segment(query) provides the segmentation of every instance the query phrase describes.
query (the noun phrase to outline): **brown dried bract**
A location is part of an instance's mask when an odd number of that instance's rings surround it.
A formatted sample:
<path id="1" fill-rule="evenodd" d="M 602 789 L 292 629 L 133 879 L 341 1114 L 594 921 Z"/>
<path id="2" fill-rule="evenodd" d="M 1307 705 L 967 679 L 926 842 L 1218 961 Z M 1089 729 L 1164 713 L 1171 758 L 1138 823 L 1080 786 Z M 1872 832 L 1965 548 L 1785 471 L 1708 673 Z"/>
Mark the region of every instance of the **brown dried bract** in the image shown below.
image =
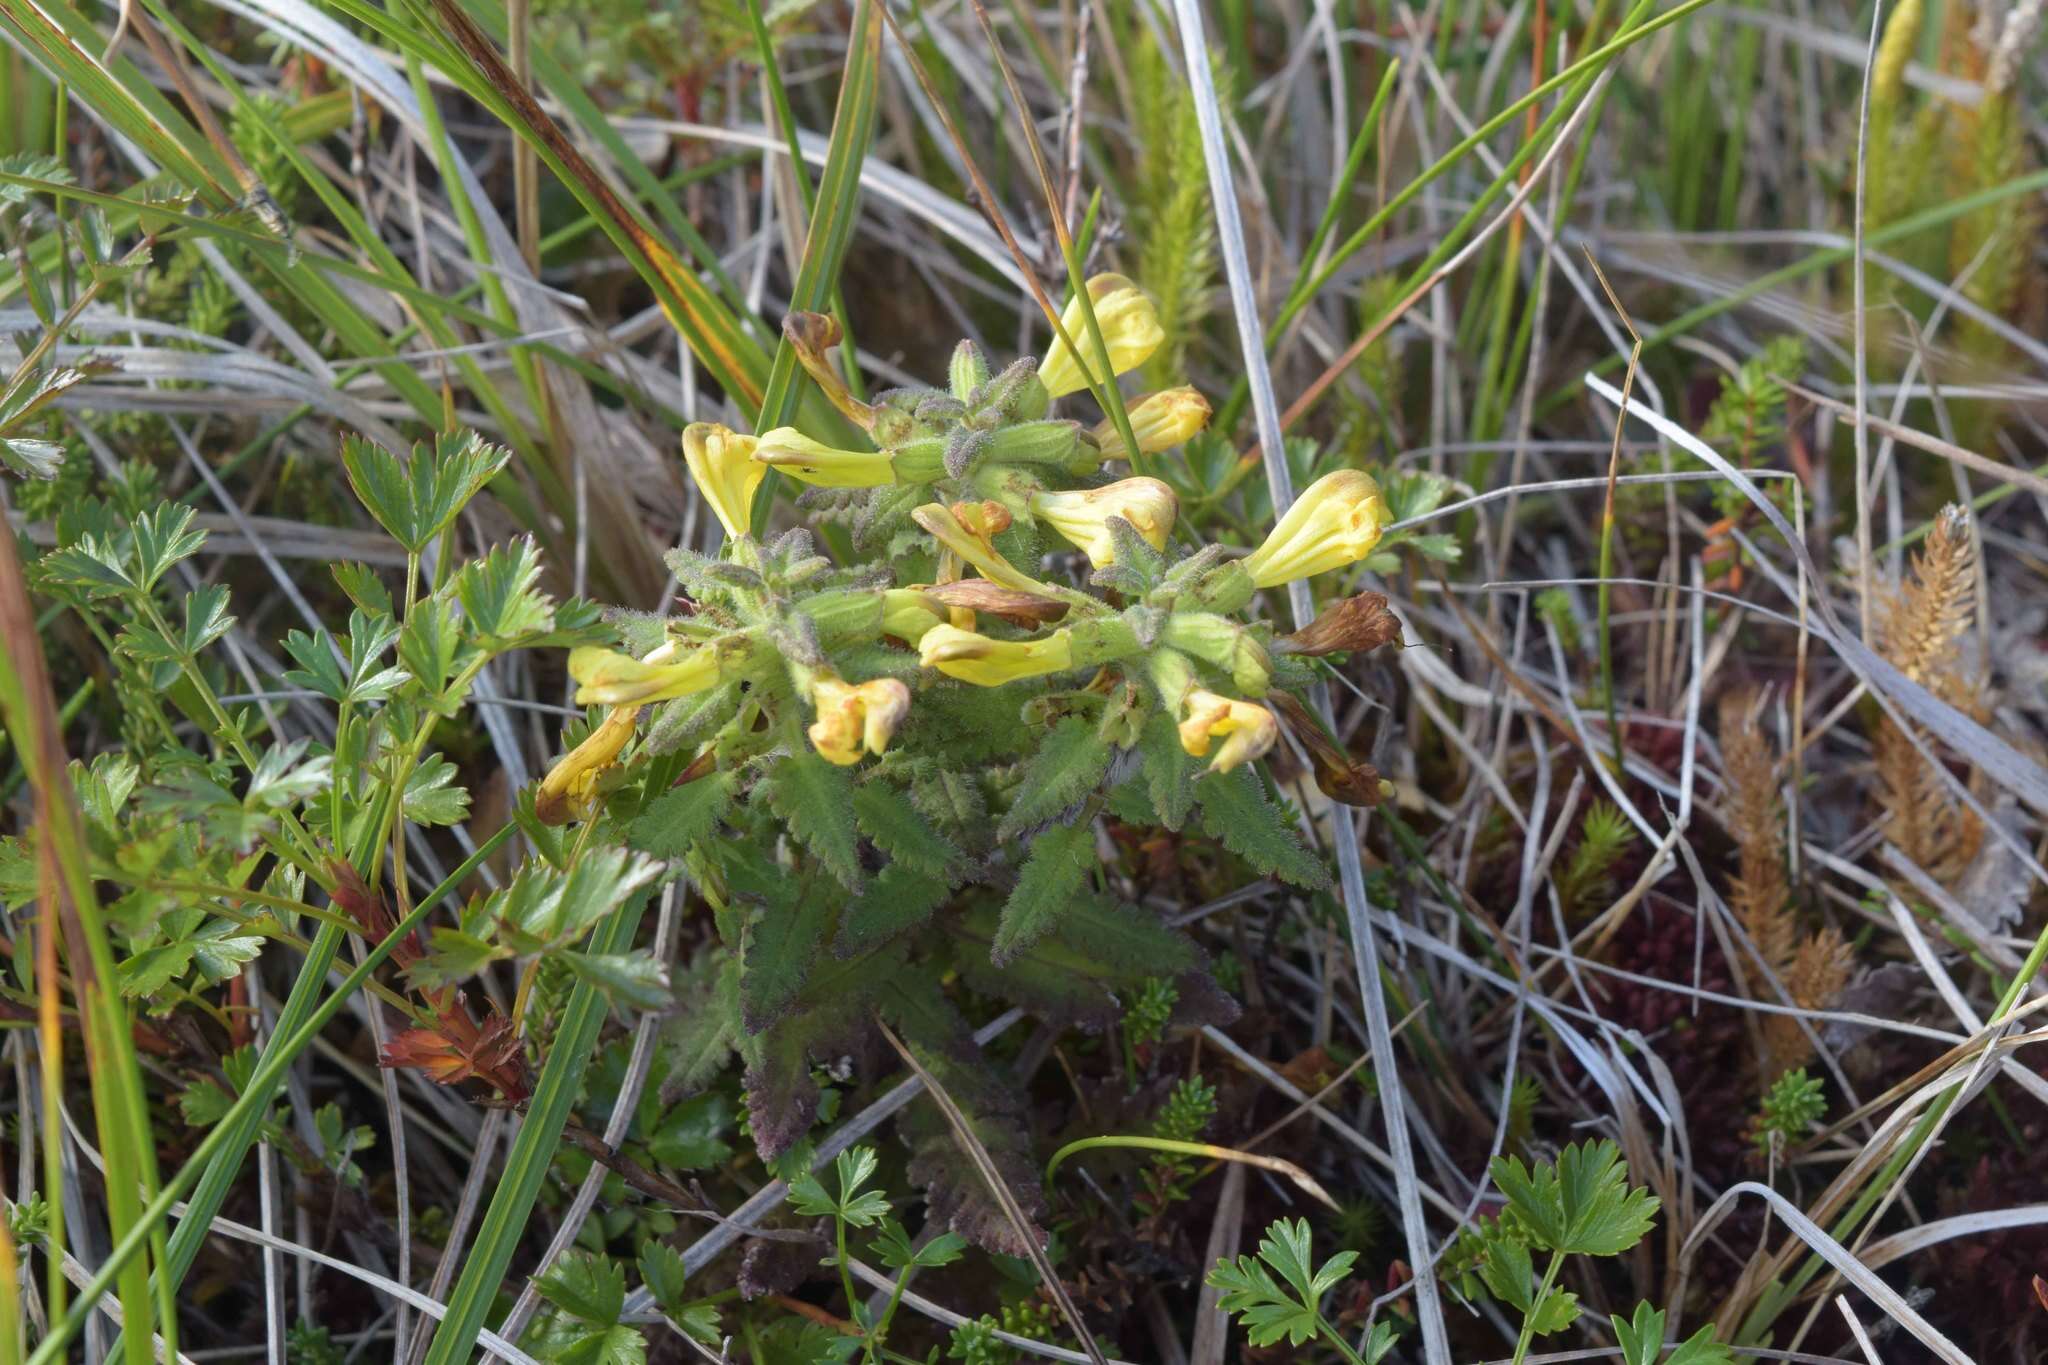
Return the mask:
<path id="1" fill-rule="evenodd" d="M 1311 757 L 1318 788 L 1331 799 L 1356 807 L 1373 807 L 1383 803 L 1386 793 L 1382 778 L 1371 764 L 1353 760 L 1299 700 L 1287 692 L 1275 688 L 1264 699 L 1281 717 Z"/>
<path id="2" fill-rule="evenodd" d="M 1364 592 L 1333 604 L 1307 626 L 1276 641 L 1278 652 L 1310 656 L 1365 652 L 1400 639 L 1402 625 L 1389 609 L 1387 599 L 1382 593 Z"/>
<path id="3" fill-rule="evenodd" d="M 384 1048 L 379 1064 L 386 1068 L 416 1068 L 437 1084 L 452 1086 L 471 1079 L 482 1080 L 499 1092 L 506 1104 L 519 1104 L 530 1095 L 527 1073 L 515 1027 L 510 1019 L 495 1013 L 480 1027 L 470 1016 L 460 993 L 438 1011 L 434 1026 L 409 1029 L 393 1038 Z"/>
<path id="4" fill-rule="evenodd" d="M 1027 629 L 1058 621 L 1068 613 L 1068 604 L 1057 599 L 1006 586 L 984 579 L 965 579 L 950 583 L 916 589 L 924 596 L 949 608 L 962 608 L 983 614 L 993 615 L 1011 624 Z"/>
<path id="5" fill-rule="evenodd" d="M 330 859 L 328 870 L 335 883 L 330 897 L 334 904 L 359 926 L 362 936 L 372 944 L 381 943 L 398 927 L 382 897 L 372 893 L 352 866 L 342 859 Z M 401 968 L 409 967 L 424 956 L 424 949 L 416 930 L 408 933 L 391 954 Z"/>

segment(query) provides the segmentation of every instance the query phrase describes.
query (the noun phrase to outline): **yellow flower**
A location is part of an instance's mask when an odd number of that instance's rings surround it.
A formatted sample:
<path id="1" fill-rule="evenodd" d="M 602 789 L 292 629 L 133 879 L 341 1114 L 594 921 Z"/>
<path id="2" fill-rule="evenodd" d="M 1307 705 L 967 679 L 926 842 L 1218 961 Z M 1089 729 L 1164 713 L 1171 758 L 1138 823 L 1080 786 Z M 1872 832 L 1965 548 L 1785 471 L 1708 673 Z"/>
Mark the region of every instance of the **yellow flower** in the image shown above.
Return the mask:
<path id="1" fill-rule="evenodd" d="M 911 706 L 909 687 L 897 679 L 879 679 L 855 685 L 830 676 L 819 676 L 812 684 L 811 697 L 819 717 L 808 729 L 809 737 L 820 755 L 835 764 L 846 766 L 859 762 L 864 753 L 881 755 Z"/>
<path id="2" fill-rule="evenodd" d="M 1212 772 L 1228 772 L 1245 762 L 1260 757 L 1272 748 L 1278 737 L 1278 723 L 1267 707 L 1226 697 L 1196 687 L 1186 695 L 1183 704 L 1185 715 L 1178 728 L 1183 749 L 1196 758 L 1208 753 L 1212 739 L 1223 736 L 1224 742 L 1208 766 Z"/>
<path id="3" fill-rule="evenodd" d="M 1210 405 L 1198 391 L 1191 387 L 1181 387 L 1148 394 L 1128 409 L 1127 415 L 1140 451 L 1144 453 L 1156 453 L 1184 443 L 1206 426 L 1211 415 Z M 1112 419 L 1106 419 L 1096 425 L 1091 434 L 1105 460 L 1130 459 Z"/>
<path id="4" fill-rule="evenodd" d="M 724 675 L 723 651 L 715 644 L 696 647 L 679 656 L 672 645 L 664 646 L 641 661 L 619 652 L 593 647 L 579 647 L 570 652 L 568 671 L 580 685 L 575 695 L 578 705 L 618 705 L 659 701 L 696 693 L 715 685 Z"/>
<path id="5" fill-rule="evenodd" d="M 1339 470 L 1320 479 L 1298 497 L 1260 547 L 1242 562 L 1259 588 L 1269 588 L 1355 562 L 1369 554 L 1379 540 L 1387 512 L 1374 480 L 1359 470 Z"/>
<path id="6" fill-rule="evenodd" d="M 781 470 L 806 483 L 824 487 L 843 488 L 877 487 L 895 481 L 891 456 L 881 452 L 859 452 L 834 449 L 812 439 L 791 427 L 777 427 L 759 438 L 753 457 L 758 462 Z"/>
<path id="7" fill-rule="evenodd" d="M 541 783 L 535 795 L 535 813 L 543 824 L 554 826 L 592 818 L 599 806 L 597 784 L 605 771 L 611 767 L 633 734 L 639 705 L 614 706 L 585 740 L 553 766 Z"/>
<path id="8" fill-rule="evenodd" d="M 1171 487 L 1154 478 L 1136 477 L 1089 490 L 1033 493 L 1028 500 L 1032 513 L 1052 525 L 1063 537 L 1086 553 L 1092 565 L 1099 568 L 1115 563 L 1115 542 L 1107 524 L 1110 517 L 1122 517 L 1149 545 L 1162 550 L 1176 518 L 1177 501 Z"/>
<path id="9" fill-rule="evenodd" d="M 911 589 L 888 589 L 883 592 L 882 632 L 915 646 L 929 629 L 945 620 L 944 611 L 922 593 Z"/>
<path id="10" fill-rule="evenodd" d="M 978 686 L 994 687 L 1018 680 L 1064 671 L 1073 667 L 1071 641 L 1065 629 L 1031 641 L 1000 641 L 949 625 L 938 625 L 927 631 L 920 642 L 920 662 L 947 675 Z"/>
<path id="11" fill-rule="evenodd" d="M 1166 339 L 1151 300 L 1126 277 L 1116 274 L 1100 274 L 1087 281 L 1087 290 L 1108 352 L 1112 373 L 1121 374 L 1143 363 Z M 1037 372 L 1049 395 L 1055 398 L 1084 389 L 1109 377 L 1098 373 L 1099 357 L 1083 311 L 1079 296 L 1069 301 L 1061 315 L 1061 327 L 1081 356 L 1056 336 Z"/>
<path id="12" fill-rule="evenodd" d="M 753 460 L 756 438 L 740 434 L 714 423 L 692 423 L 683 430 L 682 443 L 686 462 L 696 485 L 732 539 L 748 534 L 753 497 L 766 473 L 766 468 Z"/>
<path id="13" fill-rule="evenodd" d="M 946 549 L 977 570 L 988 580 L 1026 591 L 1044 591 L 1045 586 L 1015 567 L 993 547 L 992 537 L 1010 526 L 1009 513 L 997 502 L 962 503 L 948 507 L 939 503 L 925 504 L 913 510 L 911 517 Z"/>

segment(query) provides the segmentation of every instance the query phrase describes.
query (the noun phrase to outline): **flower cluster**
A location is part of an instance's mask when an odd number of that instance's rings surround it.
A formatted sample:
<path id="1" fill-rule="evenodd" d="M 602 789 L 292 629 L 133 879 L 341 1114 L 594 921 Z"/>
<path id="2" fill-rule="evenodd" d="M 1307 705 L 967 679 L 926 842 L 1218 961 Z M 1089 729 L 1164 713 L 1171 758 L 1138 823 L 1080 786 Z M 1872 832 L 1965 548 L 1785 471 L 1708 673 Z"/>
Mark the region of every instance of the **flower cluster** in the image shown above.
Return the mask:
<path id="1" fill-rule="evenodd" d="M 1119 677 L 1136 684 L 1173 723 L 1183 750 L 1226 772 L 1270 751 L 1282 727 L 1262 700 L 1277 683 L 1312 680 L 1300 658 L 1383 642 L 1385 617 L 1339 602 L 1315 628 L 1277 640 L 1268 625 L 1242 619 L 1256 592 L 1358 562 L 1375 549 L 1389 515 L 1372 478 L 1343 469 L 1306 488 L 1255 550 L 1235 559 L 1220 546 L 1174 548 L 1178 502 L 1169 484 L 1145 474 L 1104 480 L 1102 467 L 1133 455 L 1111 421 L 1092 428 L 1047 416 L 1055 399 L 1102 384 L 1145 361 L 1164 339 L 1150 300 L 1123 276 L 1099 275 L 1087 285 L 1103 347 L 1098 351 L 1077 299 L 1066 308 L 1064 334 L 1039 361 L 1023 359 L 994 375 L 970 342 L 955 352 L 948 390 L 896 391 L 866 403 L 852 396 L 825 351 L 839 339 L 836 325 L 820 315 L 793 315 L 784 330 L 806 372 L 875 448 L 840 449 L 787 426 L 749 437 L 712 424 L 692 424 L 681 440 L 689 472 L 729 537 L 722 557 L 677 556 L 672 562 L 697 603 L 696 615 L 666 625 L 644 654 L 578 648 L 569 658 L 578 703 L 611 707 L 603 721 L 547 775 L 535 804 L 543 820 L 590 819 L 645 705 L 724 692 L 731 701 L 721 768 L 773 743 L 807 745 L 834 765 L 885 755 L 933 672 L 983 689 L 1071 674 L 1077 686 Z M 770 470 L 834 494 L 833 512 L 862 497 L 857 531 L 896 530 L 888 543 L 894 574 L 927 580 L 888 588 L 833 573 L 800 530 L 765 546 L 751 534 L 751 508 Z M 1207 425 L 1209 406 L 1192 388 L 1151 393 L 1130 404 L 1127 430 L 1144 456 L 1180 445 Z M 1052 532 L 1087 559 L 1095 593 L 1040 576 L 1041 530 Z"/>

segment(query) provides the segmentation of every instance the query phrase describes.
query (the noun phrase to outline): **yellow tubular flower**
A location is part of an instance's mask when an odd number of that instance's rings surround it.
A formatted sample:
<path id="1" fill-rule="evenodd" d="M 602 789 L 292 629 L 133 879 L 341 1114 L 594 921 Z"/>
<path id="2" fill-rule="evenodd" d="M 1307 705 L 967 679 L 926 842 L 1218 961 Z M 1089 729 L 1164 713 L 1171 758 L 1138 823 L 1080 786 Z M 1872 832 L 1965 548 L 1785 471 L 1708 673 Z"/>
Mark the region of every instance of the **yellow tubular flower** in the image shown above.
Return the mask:
<path id="1" fill-rule="evenodd" d="M 882 452 L 859 452 L 834 449 L 812 439 L 791 427 L 779 427 L 759 437 L 753 456 L 757 462 L 779 469 L 806 483 L 824 487 L 845 488 L 877 487 L 895 482 L 891 457 Z"/>
<path id="2" fill-rule="evenodd" d="M 920 643 L 921 662 L 949 676 L 981 687 L 994 687 L 1018 680 L 1064 671 L 1073 666 L 1070 636 L 1065 630 L 1031 641 L 1000 641 L 949 625 L 937 625 L 925 633 Z"/>
<path id="3" fill-rule="evenodd" d="M 767 470 L 752 458 L 757 444 L 754 437 L 738 434 L 723 426 L 711 423 L 692 423 L 683 430 L 682 442 L 686 463 L 697 486 L 731 538 L 740 538 L 749 532 L 752 500 Z"/>
<path id="4" fill-rule="evenodd" d="M 544 825 L 557 826 L 573 820 L 589 820 L 597 811 L 598 803 L 596 788 L 599 778 L 614 764 L 633 733 L 639 705 L 614 706 L 585 740 L 556 763 L 541 782 L 535 797 L 535 813 Z"/>
<path id="5" fill-rule="evenodd" d="M 1214 737 L 1225 738 L 1208 767 L 1214 772 L 1227 772 L 1270 751 L 1279 736 L 1278 722 L 1266 707 L 1196 688 L 1188 693 L 1183 702 L 1185 716 L 1178 728 L 1184 751 L 1197 758 L 1207 753 Z"/>
<path id="6" fill-rule="evenodd" d="M 1110 517 L 1122 517 L 1154 548 L 1163 549 L 1174 523 L 1178 503 L 1172 489 L 1160 480 L 1144 477 L 1126 479 L 1099 488 L 1065 492 L 1035 492 L 1029 498 L 1031 513 L 1048 523 L 1067 540 L 1086 553 L 1092 565 L 1099 568 L 1115 563 L 1115 542 L 1107 524 Z"/>
<path id="7" fill-rule="evenodd" d="M 883 633 L 913 645 L 917 644 L 928 630 L 946 620 L 944 610 L 921 593 L 910 589 L 886 589 L 883 594 Z"/>
<path id="8" fill-rule="evenodd" d="M 1140 451 L 1144 453 L 1156 453 L 1184 443 L 1206 426 L 1211 415 L 1210 405 L 1198 391 L 1191 387 L 1182 387 L 1148 394 L 1129 408 L 1127 414 Z M 1091 435 L 1105 460 L 1128 460 L 1130 456 L 1113 421 L 1106 418 L 1092 430 Z"/>
<path id="9" fill-rule="evenodd" d="M 1008 513 L 998 504 L 992 502 L 979 504 L 960 503 L 951 508 L 939 503 L 925 504 L 913 510 L 912 519 L 948 550 L 979 571 L 983 577 L 1006 586 L 1027 591 L 1043 591 L 1045 586 L 1014 566 L 993 548 L 992 536 L 1008 527 Z"/>
<path id="10" fill-rule="evenodd" d="M 1151 300 L 1124 275 L 1100 274 L 1087 281 L 1087 288 L 1114 374 L 1121 374 L 1143 363 L 1166 339 Z M 1080 355 L 1056 336 L 1037 372 L 1048 393 L 1055 398 L 1084 389 L 1109 377 L 1098 373 L 1099 358 L 1079 296 L 1069 301 L 1061 315 L 1061 326 Z"/>
<path id="11" fill-rule="evenodd" d="M 1379 541 L 1387 513 L 1374 480 L 1359 470 L 1341 470 L 1321 478 L 1298 497 L 1260 547 L 1242 562 L 1259 588 L 1270 588 L 1352 563 L 1367 556 Z"/>
<path id="12" fill-rule="evenodd" d="M 881 755 L 911 706 L 909 687 L 897 679 L 879 679 L 855 685 L 830 676 L 821 676 L 812 683 L 811 697 L 819 717 L 808 729 L 808 735 L 819 754 L 834 764 L 849 766 L 859 762 L 864 753 Z"/>
<path id="13" fill-rule="evenodd" d="M 615 651 L 587 646 L 571 650 L 568 665 L 569 674 L 580 684 L 575 698 L 579 705 L 619 705 L 667 700 L 705 690 L 720 681 L 724 672 L 720 651 L 715 644 L 691 649 L 672 662 L 664 661 L 674 652 L 667 646 L 641 661 Z"/>

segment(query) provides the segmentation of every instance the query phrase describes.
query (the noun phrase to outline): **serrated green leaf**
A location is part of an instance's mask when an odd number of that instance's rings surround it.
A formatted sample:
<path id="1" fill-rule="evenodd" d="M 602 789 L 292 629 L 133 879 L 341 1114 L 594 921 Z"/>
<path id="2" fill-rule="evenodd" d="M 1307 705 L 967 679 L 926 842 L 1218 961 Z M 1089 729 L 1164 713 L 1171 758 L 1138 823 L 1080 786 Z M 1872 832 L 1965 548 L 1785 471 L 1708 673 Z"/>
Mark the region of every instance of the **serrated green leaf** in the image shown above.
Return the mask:
<path id="1" fill-rule="evenodd" d="M 726 1097 L 717 1090 L 691 1098 L 670 1108 L 648 1140 L 650 1154 L 664 1167 L 682 1171 L 704 1170 L 718 1165 L 733 1153 L 725 1138 L 734 1128 L 734 1117 Z"/>
<path id="2" fill-rule="evenodd" d="M 1614 1141 L 1604 1140 L 1566 1146 L 1554 1163 L 1538 1162 L 1532 1172 L 1516 1157 L 1495 1157 L 1488 1170 L 1508 1200 L 1517 1218 L 1541 1245 L 1550 1250 L 1592 1255 L 1616 1255 L 1631 1249 L 1648 1233 L 1660 1202 L 1645 1190 L 1627 1185 L 1627 1168 Z"/>
<path id="3" fill-rule="evenodd" d="M 958 945 L 955 961 L 967 983 L 977 989 L 1025 1006 L 1041 1017 L 1094 1030 L 1116 1023 L 1124 1013 L 1117 994 L 1137 981 L 1158 976 L 1171 977 L 1200 966 L 1200 954 L 1191 941 L 1147 912 L 1084 892 L 1062 910 L 1056 931 L 1011 954 L 999 969 L 989 961 L 998 923 L 995 910 L 981 907 L 946 922 Z"/>
<path id="4" fill-rule="evenodd" d="M 1665 1361 L 1665 1365 L 1733 1365 L 1735 1357 L 1730 1347 L 1716 1340 L 1716 1326 L 1710 1322 L 1676 1347 Z"/>
<path id="5" fill-rule="evenodd" d="M 427 756 L 416 765 L 408 777 L 404 802 L 404 815 L 409 821 L 426 826 L 445 826 L 458 824 L 468 817 L 470 798 L 468 790 L 451 785 L 458 769 L 445 756 L 435 753 Z"/>
<path id="6" fill-rule="evenodd" d="M 932 830 L 907 799 L 892 787 L 876 780 L 856 787 L 853 793 L 854 816 L 861 831 L 895 862 L 932 878 L 943 878 L 956 857 L 952 846 Z"/>
<path id="7" fill-rule="evenodd" d="M 65 452 L 61 444 L 36 438 L 9 436 L 0 438 L 0 460 L 21 476 L 45 481 L 55 479 L 62 465 Z"/>
<path id="8" fill-rule="evenodd" d="M 1172 831 L 1179 830 L 1192 810 L 1196 796 L 1197 762 L 1185 752 L 1172 717 L 1162 710 L 1154 710 L 1147 718 L 1139 739 L 1140 770 L 1148 797 L 1160 824 Z"/>
<path id="9" fill-rule="evenodd" d="M 411 554 L 420 554 L 510 457 L 510 451 L 488 445 L 472 432 L 443 432 L 431 444 L 415 443 L 409 462 L 403 465 L 388 451 L 358 436 L 345 437 L 340 454 L 352 489 L 373 517 Z"/>
<path id="10" fill-rule="evenodd" d="M 1554 1288 L 1548 1291 L 1540 1304 L 1535 1301 L 1538 1290 L 1542 1287 L 1534 1268 L 1528 1246 L 1507 1238 L 1498 1238 L 1488 1242 L 1486 1259 L 1480 1267 L 1480 1276 L 1496 1299 L 1520 1312 L 1528 1319 L 1535 1334 L 1548 1335 L 1564 1330 L 1576 1320 L 1579 1311 L 1576 1294 Z"/>
<path id="11" fill-rule="evenodd" d="M 180 503 L 167 503 L 137 516 L 131 529 L 136 585 L 145 592 L 151 591 L 173 565 L 197 552 L 207 538 L 204 531 L 190 528 L 196 509 Z"/>
<path id="12" fill-rule="evenodd" d="M 600 991 L 616 1006 L 657 1010 L 670 1002 L 666 969 L 644 949 L 614 954 L 587 953 L 574 950 L 563 950 L 557 955 L 574 974 Z"/>
<path id="13" fill-rule="evenodd" d="M 626 830 L 627 843 L 654 856 L 672 859 L 686 857 L 695 844 L 709 836 L 730 807 L 733 787 L 732 773 L 714 772 L 670 790 L 647 804 Z"/>
<path id="14" fill-rule="evenodd" d="M 859 863 L 851 798 L 851 782 L 845 771 L 808 750 L 783 759 L 772 771 L 766 783 L 769 804 L 795 838 L 848 890 L 858 894 L 864 881 Z"/>
<path id="15" fill-rule="evenodd" d="M 523 538 L 511 544 L 494 546 L 482 560 L 473 561 L 458 571 L 453 590 L 462 607 L 468 629 L 483 640 L 501 645 L 548 631 L 555 622 L 551 600 L 535 588 L 542 570 L 538 552 L 531 538 Z"/>
<path id="16" fill-rule="evenodd" d="M 588 850 L 567 873 L 535 860 L 524 864 L 507 887 L 492 896 L 485 909 L 486 918 L 497 920 L 504 930 L 525 938 L 531 951 L 572 943 L 623 902 L 646 889 L 660 873 L 659 865 L 619 848 Z"/>
<path id="17" fill-rule="evenodd" d="M 1054 929 L 1096 864 L 1092 820 L 1077 819 L 1071 823 L 1046 830 L 1034 839 L 1016 886 L 1004 904 L 991 953 L 993 963 L 1000 967 Z"/>
<path id="18" fill-rule="evenodd" d="M 878 874 L 862 893 L 843 908 L 834 951 L 845 955 L 873 948 L 893 936 L 925 923 L 945 901 L 951 889 L 948 880 L 936 879 L 902 865 L 891 864 Z"/>
<path id="19" fill-rule="evenodd" d="M 642 1246 L 637 1263 L 642 1282 L 664 1313 L 671 1314 L 681 1306 L 686 1285 L 687 1271 L 681 1254 L 659 1239 L 649 1239 Z"/>
<path id="20" fill-rule="evenodd" d="M 1260 873 L 1277 877 L 1308 889 L 1324 889 L 1330 884 L 1327 869 L 1303 844 L 1280 810 L 1267 798 L 1254 769 L 1248 765 L 1227 773 L 1209 773 L 1196 782 L 1196 798 L 1200 805 L 1202 829 Z"/>
<path id="21" fill-rule="evenodd" d="M 1617 1315 L 1610 1315 L 1610 1321 L 1625 1365 L 1656 1365 L 1662 1354 L 1666 1316 L 1646 1301 L 1638 1304 L 1631 1320 L 1626 1321 Z"/>
<path id="22" fill-rule="evenodd" d="M 750 1033 L 759 1033 L 780 1018 L 803 988 L 811 964 L 819 950 L 831 919 L 833 897 L 815 890 L 770 903 L 750 919 L 745 930 L 745 947 L 740 980 L 740 996 L 744 1025 Z"/>
<path id="23" fill-rule="evenodd" d="M 1068 718 L 1053 728 L 1043 739 L 1025 769 L 1011 805 L 998 826 L 997 839 L 1009 840 L 1025 829 L 1054 819 L 1086 798 L 1096 789 L 1107 771 L 1115 750 L 1098 736 L 1095 725 L 1078 718 Z"/>
<path id="24" fill-rule="evenodd" d="M 194 948 L 189 942 L 177 941 L 152 946 L 143 950 L 118 965 L 122 994 L 129 998 L 146 998 L 154 995 L 182 976 L 191 964 Z"/>
<path id="25" fill-rule="evenodd" d="M 608 1326 L 617 1322 L 624 1306 L 625 1280 L 623 1269 L 606 1256 L 580 1251 L 568 1251 L 534 1281 L 534 1287 L 544 1299 L 572 1316 L 594 1325 Z"/>

